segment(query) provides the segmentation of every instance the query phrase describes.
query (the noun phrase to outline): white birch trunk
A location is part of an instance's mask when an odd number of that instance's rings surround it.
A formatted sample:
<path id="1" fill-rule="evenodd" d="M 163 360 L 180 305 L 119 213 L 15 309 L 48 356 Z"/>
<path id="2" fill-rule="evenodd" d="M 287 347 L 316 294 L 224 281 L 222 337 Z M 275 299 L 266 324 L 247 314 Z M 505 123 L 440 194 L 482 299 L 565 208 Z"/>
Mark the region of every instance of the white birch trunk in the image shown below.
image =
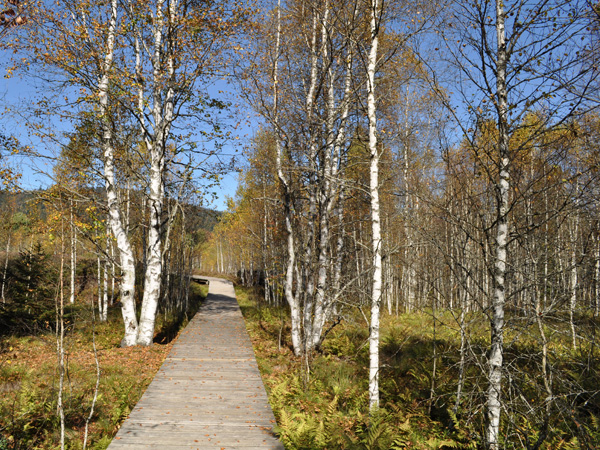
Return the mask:
<path id="1" fill-rule="evenodd" d="M 1 290 L 1 294 L 2 302 L 6 304 L 5 294 L 5 290 L 7 275 L 9 259 L 11 239 L 10 229 L 9 228 L 9 233 L 7 239 L 6 249 L 5 262 L 3 272 L 3 276 Z"/>
<path id="2" fill-rule="evenodd" d="M 404 198 L 404 230 L 406 242 L 405 246 L 404 255 L 405 267 L 404 271 L 405 308 L 407 312 L 411 312 L 415 309 L 417 288 L 416 283 L 416 272 L 414 267 L 415 261 L 414 255 L 415 251 L 411 230 L 409 224 L 412 218 L 412 207 L 408 184 L 409 184 L 409 170 L 410 166 L 409 157 L 409 133 L 410 135 L 408 113 L 409 105 L 409 89 L 407 85 L 406 92 L 406 100 L 405 104 L 406 112 L 406 117 L 404 127 L 403 164 Z"/>
<path id="3" fill-rule="evenodd" d="M 267 205 L 266 188 L 266 182 L 263 176 L 261 182 L 262 182 L 263 198 L 262 200 L 263 204 L 263 211 L 262 234 L 262 268 L 264 272 L 264 298 L 265 304 L 269 305 L 269 292 L 270 288 L 269 284 L 269 277 L 267 268 L 268 248 L 267 235 L 268 227 L 267 229 L 268 213 Z"/>
<path id="4" fill-rule="evenodd" d="M 102 300 L 103 304 L 101 321 L 105 323 L 108 319 L 108 303 L 109 305 L 108 298 L 108 264 L 106 260 L 104 260 L 102 265 L 103 271 L 103 291 Z"/>
<path id="5" fill-rule="evenodd" d="M 75 286 L 76 264 L 76 237 L 75 228 L 73 220 L 73 202 L 71 199 L 70 208 L 70 290 L 69 303 L 74 305 L 75 299 Z"/>
<path id="6" fill-rule="evenodd" d="M 322 59 L 327 68 L 326 96 L 327 110 L 326 128 L 327 138 L 322 171 L 322 179 L 320 183 L 320 216 L 319 227 L 320 231 L 318 249 L 317 281 L 316 286 L 313 323 L 311 329 L 312 333 L 308 340 L 310 349 L 319 345 L 328 309 L 325 292 L 331 258 L 330 251 L 330 230 L 329 225 L 332 209 L 334 205 L 335 185 L 334 179 L 337 175 L 337 164 L 333 164 L 338 158 L 335 152 L 339 149 L 334 129 L 335 123 L 334 75 L 332 68 L 332 62 L 328 60 L 329 55 L 328 42 L 329 1 L 325 1 L 322 28 Z"/>
<path id="7" fill-rule="evenodd" d="M 105 318 L 104 309 L 104 304 L 102 300 L 102 280 L 101 261 L 99 253 L 97 259 L 97 294 L 98 312 L 101 323 L 105 321 L 104 316 Z"/>
<path id="8" fill-rule="evenodd" d="M 595 257 L 596 259 L 594 273 L 594 317 L 598 317 L 600 313 L 600 233 L 596 237 L 596 253 Z"/>
<path id="9" fill-rule="evenodd" d="M 111 18 L 108 31 L 107 46 L 102 76 L 99 83 L 99 93 L 103 132 L 104 173 L 108 207 L 109 221 L 113 234 L 116 238 L 120 256 L 122 276 L 120 285 L 122 312 L 125 331 L 121 346 L 127 346 L 135 345 L 138 326 L 135 309 L 135 266 L 133 253 L 129 239 L 124 230 L 116 190 L 114 159 L 114 150 L 112 142 L 112 131 L 108 114 L 108 91 L 110 72 L 112 66 L 116 34 L 117 8 L 118 0 L 111 0 Z"/>
<path id="10" fill-rule="evenodd" d="M 63 398 L 66 367 L 65 360 L 65 351 L 64 340 L 65 336 L 64 309 L 64 227 L 61 238 L 61 259 L 59 277 L 60 275 L 59 286 L 59 296 L 56 314 L 57 324 L 57 345 L 59 380 L 57 403 L 57 412 L 59 416 L 60 426 L 60 446 L 61 450 L 65 450 L 65 412 Z"/>
<path id="11" fill-rule="evenodd" d="M 370 174 L 369 184 L 372 236 L 371 246 L 373 254 L 370 331 L 369 340 L 369 404 L 371 410 L 377 409 L 379 405 L 379 355 L 380 333 L 380 308 L 382 288 L 382 261 L 381 254 L 382 244 L 380 220 L 379 189 L 379 162 L 380 156 L 378 148 L 377 127 L 377 114 L 375 77 L 377 68 L 379 19 L 381 12 L 380 0 L 371 0 L 371 7 L 370 30 L 371 34 L 370 50 L 368 56 L 367 79 L 367 101 L 369 128 Z"/>
<path id="12" fill-rule="evenodd" d="M 460 404 L 462 397 L 462 392 L 464 384 L 464 378 L 466 358 L 466 349 L 467 340 L 465 318 L 465 307 L 461 307 L 459 322 L 461 341 L 460 347 L 459 376 L 457 385 L 456 396 L 456 400 L 453 409 L 454 414 L 457 414 Z"/>
<path id="13" fill-rule="evenodd" d="M 572 343 L 573 350 L 577 350 L 577 336 L 574 318 L 575 312 L 577 305 L 577 286 L 578 282 L 577 259 L 577 252 L 576 252 L 578 232 L 578 222 L 577 211 L 570 230 L 571 246 L 570 281 L 570 290 L 569 313 Z"/>
<path id="14" fill-rule="evenodd" d="M 308 126 L 308 162 L 309 170 L 308 197 L 308 216 L 306 226 L 306 238 L 302 272 L 304 281 L 303 329 L 304 333 L 304 351 L 310 351 L 312 347 L 313 327 L 313 314 L 315 306 L 315 282 L 312 265 L 313 259 L 313 252 L 316 246 L 315 235 L 315 229 L 317 214 L 317 152 L 317 145 L 315 141 L 316 128 L 313 123 L 315 96 L 317 85 L 318 66 L 319 56 L 317 51 L 318 19 L 317 11 L 313 8 L 311 41 L 310 42 L 311 63 L 310 78 L 305 102 L 306 112 L 306 122 Z M 322 43 L 326 32 L 322 29 Z"/>
<path id="15" fill-rule="evenodd" d="M 163 202 L 162 183 L 162 155 L 158 155 L 156 150 L 153 150 L 151 169 L 150 174 L 151 178 L 149 203 L 150 209 L 150 220 L 148 233 L 147 260 L 144 289 L 137 340 L 137 344 L 147 346 L 152 344 L 156 313 L 161 290 L 162 272 L 162 258 L 161 219 Z"/>
<path id="16" fill-rule="evenodd" d="M 114 249 L 114 245 L 112 239 L 110 244 L 111 252 L 111 290 L 110 303 L 111 307 L 114 303 L 115 294 L 115 287 L 116 269 L 115 264 Z"/>
<path id="17" fill-rule="evenodd" d="M 543 325 L 543 312 L 541 302 L 541 297 L 538 292 L 535 298 L 535 315 L 538 328 L 542 342 L 542 377 L 546 394 L 545 402 L 546 412 L 546 419 L 549 419 L 551 412 L 551 408 L 553 400 L 552 379 L 551 371 L 549 366 L 548 349 L 548 342 Z M 540 438 L 537 442 L 541 442 L 544 438 Z"/>
<path id="18" fill-rule="evenodd" d="M 496 82 L 499 141 L 498 146 L 499 168 L 499 179 L 497 187 L 498 207 L 496 240 L 495 273 L 494 293 L 492 301 L 491 322 L 491 344 L 488 363 L 488 374 L 489 384 L 487 394 L 487 406 L 486 410 L 487 420 L 485 437 L 487 445 L 490 450 L 498 450 L 500 446 L 499 438 L 500 432 L 501 398 L 503 359 L 503 340 L 505 296 L 505 280 L 507 256 L 508 230 L 509 174 L 509 141 L 507 119 L 507 96 L 506 77 L 507 61 L 505 31 L 505 13 L 501 0 L 496 0 L 497 65 L 497 78 Z"/>
<path id="19" fill-rule="evenodd" d="M 339 192 L 339 198 L 335 213 L 334 213 L 337 218 L 339 228 L 336 243 L 336 254 L 334 263 L 333 280 L 333 291 L 337 294 L 341 291 L 342 268 L 342 263 L 343 261 L 342 254 L 344 247 L 344 236 L 345 232 L 344 213 L 343 204 L 344 206 L 345 192 L 344 188 L 342 185 Z M 335 305 L 331 305 L 336 309 Z"/>
<path id="20" fill-rule="evenodd" d="M 330 222 L 334 213 L 339 216 L 343 215 L 343 208 L 337 206 L 342 200 L 340 175 L 345 163 L 342 153 L 346 138 L 346 129 L 352 85 L 353 43 L 349 40 L 345 63 L 344 91 L 337 107 L 335 99 L 337 72 L 334 67 L 339 61 L 330 45 L 329 36 L 332 30 L 330 15 L 330 3 L 325 1 L 321 22 L 321 51 L 320 56 L 323 74 L 325 74 L 324 95 L 326 110 L 325 131 L 326 139 L 324 147 L 319 155 L 316 154 L 314 139 L 311 135 L 311 144 L 310 158 L 320 158 L 321 166 L 312 168 L 317 176 L 318 186 L 314 192 L 318 192 L 318 199 L 311 191 L 309 203 L 313 212 L 318 200 L 319 225 L 319 238 L 316 246 L 317 254 L 316 287 L 313 280 L 309 278 L 307 297 L 311 303 L 305 305 L 305 325 L 310 317 L 312 321 L 305 329 L 307 351 L 312 349 L 320 344 L 324 325 L 333 308 L 333 303 L 337 297 L 340 289 L 343 235 L 337 240 L 339 248 L 336 252 L 336 262 L 332 263 L 332 251 Z M 311 47 L 313 58 L 311 65 L 311 80 L 307 101 L 308 117 L 312 122 L 314 97 L 317 76 L 316 39 L 316 15 L 313 19 L 313 36 Z M 305 270 L 309 271 L 309 277 L 313 278 L 312 260 L 307 260 Z M 326 289 L 331 271 L 333 279 L 332 288 Z M 309 243 L 315 244 L 314 234 L 309 234 Z M 314 222 L 308 225 L 314 227 Z"/>
<path id="21" fill-rule="evenodd" d="M 166 144 L 170 131 L 170 127 L 173 120 L 174 106 L 173 102 L 174 94 L 172 83 L 175 70 L 173 55 L 170 51 L 165 56 L 163 48 L 163 34 L 165 26 L 170 26 L 176 22 L 176 1 L 169 2 L 167 11 L 168 17 L 165 22 L 163 7 L 165 0 L 159 0 L 157 4 L 153 30 L 154 50 L 152 62 L 153 68 L 153 108 L 154 130 L 152 137 L 146 134 L 146 143 L 151 156 L 149 196 L 149 223 L 147 253 L 148 253 L 140 323 L 137 338 L 137 344 L 146 346 L 152 344 L 156 314 L 160 297 L 163 267 L 162 260 L 162 217 L 164 198 L 164 177 Z M 162 86 L 164 74 L 163 59 L 166 59 L 167 87 L 165 98 L 162 98 Z"/>
<path id="22" fill-rule="evenodd" d="M 277 15 L 277 24 L 275 57 L 273 68 L 273 123 L 276 134 L 276 165 L 278 178 L 283 188 L 284 194 L 285 225 L 286 233 L 287 254 L 286 269 L 284 285 L 284 291 L 286 300 L 290 308 L 291 320 L 291 336 L 294 353 L 298 356 L 302 354 L 301 317 L 301 313 L 298 298 L 294 293 L 294 271 L 296 262 L 294 237 L 292 219 L 292 209 L 289 183 L 284 172 L 282 157 L 282 146 L 280 134 L 279 120 L 278 101 L 279 86 L 278 85 L 278 63 L 280 55 L 281 21 L 281 1 L 278 0 Z"/>

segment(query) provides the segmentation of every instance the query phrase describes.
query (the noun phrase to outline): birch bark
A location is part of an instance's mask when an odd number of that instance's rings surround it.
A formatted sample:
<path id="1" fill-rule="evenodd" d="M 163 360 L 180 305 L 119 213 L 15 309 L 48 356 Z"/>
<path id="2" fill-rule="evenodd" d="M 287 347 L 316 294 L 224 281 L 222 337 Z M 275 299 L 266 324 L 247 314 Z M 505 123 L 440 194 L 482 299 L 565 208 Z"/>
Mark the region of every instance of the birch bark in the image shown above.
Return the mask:
<path id="1" fill-rule="evenodd" d="M 162 218 L 164 199 L 164 177 L 166 144 L 173 119 L 174 105 L 174 90 L 172 82 L 175 71 L 173 45 L 163 46 L 163 38 L 169 39 L 172 25 L 176 22 L 177 1 L 167 2 L 167 18 L 163 10 L 164 0 L 157 1 L 153 24 L 153 55 L 152 59 L 153 77 L 152 95 L 154 128 L 154 133 L 145 135 L 146 145 L 150 153 L 150 176 L 148 206 L 149 210 L 149 221 L 147 255 L 147 263 L 140 321 L 136 344 L 148 346 L 152 344 L 156 314 L 160 297 L 163 269 L 162 258 L 163 236 Z M 163 91 L 163 78 L 166 78 L 166 92 Z M 164 68 L 165 60 L 167 66 L 165 75 Z"/>
<path id="2" fill-rule="evenodd" d="M 298 356 L 302 354 L 301 317 L 301 311 L 297 295 L 294 292 L 294 271 L 296 263 L 295 242 L 292 218 L 292 206 L 289 181 L 285 174 L 283 164 L 281 130 L 279 122 L 279 65 L 281 38 L 281 1 L 278 0 L 277 13 L 277 25 L 275 55 L 273 66 L 273 106 L 272 119 L 275 130 L 276 150 L 276 166 L 278 179 L 283 189 L 285 222 L 287 254 L 286 267 L 284 286 L 285 298 L 290 308 L 291 320 L 291 331 L 292 343 L 295 355 Z"/>
<path id="3" fill-rule="evenodd" d="M 489 450 L 498 450 L 500 446 L 499 438 L 500 424 L 503 359 L 503 343 L 506 269 L 508 236 L 508 209 L 510 184 L 509 175 L 509 141 L 506 73 L 507 67 L 507 55 L 505 29 L 505 14 L 502 0 L 496 0 L 497 68 L 496 88 L 497 102 L 498 152 L 499 178 L 497 186 L 497 217 L 494 294 L 492 300 L 491 323 L 491 343 L 488 362 L 488 376 L 489 384 L 487 392 L 487 409 L 486 442 Z"/>
<path id="4" fill-rule="evenodd" d="M 594 275 L 595 273 L 594 282 L 594 300 L 595 298 L 594 307 L 594 317 L 598 317 L 600 314 L 600 234 L 597 234 L 595 238 L 596 242 L 595 253 L 595 266 Z"/>
<path id="5" fill-rule="evenodd" d="M 102 300 L 102 277 L 101 264 L 100 253 L 97 256 L 97 293 L 98 311 L 99 317 L 101 322 L 105 321 L 104 318 L 104 312 L 103 310 L 104 304 Z"/>
<path id="6" fill-rule="evenodd" d="M 578 282 L 577 259 L 577 242 L 579 231 L 579 216 L 578 211 L 575 211 L 575 216 L 572 220 L 569 229 L 571 251 L 570 272 L 570 277 L 569 316 L 569 321 L 571 330 L 572 346 L 573 350 L 577 350 L 577 335 L 574 317 L 577 304 L 577 290 Z M 576 190 L 575 195 L 579 197 L 579 182 L 576 180 Z M 578 202 L 576 198 L 575 202 L 575 206 L 578 207 Z"/>
<path id="7" fill-rule="evenodd" d="M 369 128 L 370 173 L 369 185 L 372 235 L 371 244 L 373 254 L 372 258 L 372 272 L 371 310 L 369 344 L 369 404 L 371 410 L 377 409 L 379 405 L 379 352 L 380 330 L 380 308 L 382 288 L 382 261 L 381 252 L 382 244 L 380 218 L 379 191 L 379 162 L 380 156 L 378 148 L 377 125 L 376 84 L 375 76 L 377 67 L 379 36 L 379 19 L 381 15 L 381 5 L 380 0 L 371 0 L 370 31 L 371 35 L 367 71 L 367 101 Z"/>
<path id="8" fill-rule="evenodd" d="M 70 206 L 70 290 L 69 303 L 74 305 L 75 299 L 75 285 L 76 263 L 76 243 L 77 241 L 73 216 L 73 202 L 71 199 Z"/>
<path id="9" fill-rule="evenodd" d="M 346 127 L 349 111 L 349 104 L 351 92 L 352 62 L 352 43 L 345 62 L 344 92 L 337 108 L 335 100 L 335 89 L 334 60 L 333 49 L 328 50 L 329 22 L 329 2 L 326 2 L 323 17 L 323 29 L 322 33 L 323 45 L 322 55 L 327 75 L 326 94 L 327 115 L 326 120 L 326 138 L 320 187 L 320 212 L 317 278 L 312 333 L 309 343 L 311 349 L 319 345 L 322 338 L 323 328 L 328 313 L 331 308 L 331 300 L 326 299 L 326 286 L 332 256 L 330 252 L 331 240 L 330 223 L 334 209 L 340 200 L 339 196 L 341 183 L 339 179 L 340 170 L 344 161 L 341 154 L 345 139 Z M 339 125 L 335 130 L 336 114 L 340 110 Z M 339 288 L 339 280 L 334 272 L 334 287 Z M 337 214 L 343 214 L 341 208 Z M 337 294 L 334 288 L 333 297 Z"/>
<path id="10" fill-rule="evenodd" d="M 313 257 L 316 247 L 316 236 L 315 229 L 317 221 L 317 153 L 315 114 L 314 106 L 315 102 L 315 92 L 317 88 L 317 84 L 319 55 L 317 50 L 318 34 L 318 11 L 313 7 L 310 46 L 309 50 L 311 55 L 310 76 L 305 102 L 306 113 L 306 121 L 308 125 L 308 197 L 308 221 L 305 227 L 306 231 L 306 238 L 302 269 L 304 282 L 303 328 L 304 334 L 304 352 L 312 350 L 313 324 L 313 314 L 315 306 L 315 284 L 313 264 Z M 326 32 L 323 24 L 321 31 L 321 41 L 324 45 Z M 328 2 L 325 6 L 327 12 Z"/>
<path id="11" fill-rule="evenodd" d="M 103 312 L 101 319 L 102 322 L 106 322 L 108 319 L 108 307 L 109 303 L 108 294 L 108 262 L 105 258 L 102 262 L 103 278 L 102 298 L 103 306 L 102 310 Z"/>
<path id="12" fill-rule="evenodd" d="M 8 269 L 9 257 L 11 241 L 11 231 L 9 227 L 6 248 L 5 260 L 1 290 L 1 298 L 3 303 L 6 303 L 5 293 L 5 289 L 7 277 Z"/>
<path id="13" fill-rule="evenodd" d="M 116 188 L 114 154 L 112 130 L 109 118 L 109 100 L 108 89 L 115 48 L 117 15 L 117 0 L 111 0 L 111 15 L 107 38 L 107 44 L 102 73 L 99 83 L 100 110 L 102 121 L 102 144 L 104 160 L 104 170 L 105 186 L 107 197 L 109 220 L 111 228 L 119 249 L 122 275 L 120 284 L 122 313 L 125 331 L 121 346 L 128 346 L 135 345 L 138 327 L 135 306 L 135 266 L 133 253 L 129 238 L 125 232 L 119 206 Z"/>

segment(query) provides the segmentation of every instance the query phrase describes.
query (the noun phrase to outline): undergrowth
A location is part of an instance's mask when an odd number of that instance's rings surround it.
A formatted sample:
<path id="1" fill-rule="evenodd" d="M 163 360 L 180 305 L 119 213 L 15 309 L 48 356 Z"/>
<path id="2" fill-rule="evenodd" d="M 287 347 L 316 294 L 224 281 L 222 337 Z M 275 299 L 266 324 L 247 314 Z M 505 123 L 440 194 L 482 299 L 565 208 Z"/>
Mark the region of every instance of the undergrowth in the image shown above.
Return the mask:
<path id="1" fill-rule="evenodd" d="M 389 385 L 383 391 L 398 390 L 407 395 L 404 399 L 400 396 L 393 401 L 383 401 L 381 409 L 369 415 L 367 382 L 366 347 L 367 332 L 361 327 L 347 324 L 338 326 L 324 343 L 320 352 L 310 357 L 310 373 L 307 377 L 301 360 L 293 355 L 287 341 L 279 348 L 278 339 L 285 311 L 259 305 L 259 296 L 250 289 L 237 288 L 237 298 L 243 311 L 261 371 L 278 424 L 276 431 L 287 450 L 350 449 L 381 450 L 404 449 L 474 449 L 469 432 L 456 427 L 450 428 L 430 418 L 424 403 L 408 394 L 416 382 L 410 374 L 395 382 L 393 390 Z M 389 345 L 397 340 L 404 341 L 407 337 L 400 331 L 387 337 Z M 411 361 L 402 361 L 405 372 L 409 372 Z M 282 326 L 289 331 L 289 323 Z"/>
<path id="2" fill-rule="evenodd" d="M 380 409 L 369 414 L 368 399 L 368 329 L 361 320 L 343 322 L 330 333 L 319 350 L 308 357 L 308 372 L 305 359 L 294 356 L 291 348 L 289 319 L 286 308 L 264 305 L 261 294 L 253 289 L 237 287 L 236 291 L 278 426 L 276 430 L 287 450 L 352 449 L 482 449 L 486 379 L 479 368 L 485 366 L 488 332 L 484 321 L 471 317 L 469 353 L 466 358 L 463 394 L 460 404 L 456 407 L 456 392 L 460 347 L 460 335 L 450 313 L 437 316 L 435 331 L 432 314 L 426 312 L 387 316 L 382 320 L 381 335 Z M 544 425 L 539 416 L 543 402 L 539 378 L 535 376 L 540 351 L 525 339 L 507 331 L 506 360 L 515 365 L 519 379 L 510 378 L 504 383 L 510 391 L 513 422 L 504 424 L 503 449 L 537 448 L 542 449 L 597 449 L 600 436 L 598 414 L 594 409 L 598 403 L 594 393 L 598 392 L 598 358 L 591 362 L 593 355 L 581 355 L 579 359 L 587 358 L 587 369 L 575 361 L 576 357 L 567 347 L 563 356 L 553 362 L 555 368 L 563 370 L 567 384 L 581 386 L 581 393 L 575 402 L 555 384 L 556 393 L 564 396 L 565 401 L 556 400 L 553 413 Z M 527 398 L 529 405 L 518 404 L 520 398 Z M 546 434 L 536 447 L 544 426 Z M 558 342 L 556 349 L 562 349 L 559 337 L 553 336 Z"/>
<path id="3" fill-rule="evenodd" d="M 66 449 L 81 450 L 86 419 L 90 412 L 96 380 L 96 371 L 91 339 L 95 339 L 101 372 L 98 399 L 89 426 L 88 448 L 98 450 L 107 448 L 123 421 L 140 398 L 171 348 L 173 339 L 193 315 L 206 294 L 206 288 L 192 283 L 192 300 L 187 314 L 161 314 L 157 317 L 155 346 L 119 348 L 123 328 L 119 304 L 109 309 L 109 319 L 107 323 L 92 322 L 89 308 L 82 305 L 76 306 L 74 314 L 67 325 L 66 347 L 67 367 L 63 396 L 66 427 Z M 57 410 L 58 379 L 55 335 L 50 331 L 30 336 L 10 336 L 0 341 L 0 450 L 55 449 L 59 440 L 59 422 Z"/>

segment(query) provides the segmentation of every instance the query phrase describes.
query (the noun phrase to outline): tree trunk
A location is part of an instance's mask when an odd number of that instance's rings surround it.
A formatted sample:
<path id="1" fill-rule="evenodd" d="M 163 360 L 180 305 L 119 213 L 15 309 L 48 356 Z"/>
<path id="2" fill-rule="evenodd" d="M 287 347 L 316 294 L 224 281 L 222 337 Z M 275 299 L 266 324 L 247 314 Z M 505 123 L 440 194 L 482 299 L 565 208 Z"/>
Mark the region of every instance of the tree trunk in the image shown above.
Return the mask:
<path id="1" fill-rule="evenodd" d="M 64 385 L 66 368 L 65 363 L 65 347 L 64 343 L 65 333 L 64 308 L 64 227 L 61 226 L 62 230 L 61 237 L 61 257 L 59 277 L 59 293 L 57 301 L 56 310 L 57 328 L 56 332 L 59 380 L 57 403 L 57 412 L 59 416 L 60 430 L 60 446 L 61 450 L 65 450 L 65 411 L 63 397 Z"/>
<path id="2" fill-rule="evenodd" d="M 102 264 L 103 272 L 103 293 L 102 297 L 103 305 L 103 315 L 101 318 L 102 323 L 108 321 L 108 307 L 109 303 L 108 298 L 108 262 L 104 259 Z"/>
<path id="3" fill-rule="evenodd" d="M 344 162 L 341 156 L 341 150 L 345 140 L 345 130 L 349 109 L 349 99 L 351 92 L 352 60 L 352 51 L 349 50 L 345 63 L 344 94 L 340 101 L 340 105 L 336 108 L 335 99 L 335 77 L 333 68 L 334 60 L 333 49 L 328 48 L 329 42 L 327 38 L 329 34 L 329 3 L 326 2 L 323 17 L 323 24 L 322 37 L 323 45 L 322 56 L 327 74 L 326 91 L 327 116 L 326 121 L 326 134 L 327 138 L 322 165 L 321 178 L 319 185 L 320 191 L 320 197 L 319 201 L 320 209 L 317 279 L 314 316 L 312 331 L 311 348 L 315 347 L 321 343 L 324 324 L 331 309 L 331 300 L 326 298 L 326 285 L 328 281 L 328 274 L 332 264 L 330 223 L 337 203 L 341 201 L 339 174 Z M 340 111 L 339 126 L 335 129 L 337 111 Z M 338 293 L 334 288 L 331 293 L 331 297 L 335 297 Z M 333 286 L 337 283 L 334 278 Z M 339 278 L 337 284 L 339 289 Z"/>
<path id="4" fill-rule="evenodd" d="M 114 245 L 112 239 L 110 243 L 111 255 L 111 290 L 110 303 L 111 307 L 114 303 L 115 295 L 115 289 L 116 269 L 115 264 L 114 249 Z"/>
<path id="5" fill-rule="evenodd" d="M 5 262 L 4 266 L 2 283 L 1 290 L 1 294 L 2 302 L 6 304 L 5 294 L 5 290 L 7 275 L 9 259 L 10 248 L 11 240 L 10 229 L 9 232 L 7 239 L 6 249 Z"/>
<path id="6" fill-rule="evenodd" d="M 464 305 L 461 307 L 459 321 L 461 341 L 460 346 L 459 373 L 456 394 L 456 400 L 453 409 L 454 414 L 457 414 L 459 409 L 462 396 L 462 392 L 464 385 L 464 381 L 466 361 L 467 340 L 465 318 L 465 309 Z"/>
<path id="7" fill-rule="evenodd" d="M 577 336 L 574 318 L 575 312 L 577 305 L 577 288 L 578 282 L 577 259 L 577 242 L 579 231 L 579 226 L 578 211 L 575 211 L 575 217 L 572 221 L 571 225 L 569 229 L 571 249 L 570 274 L 569 319 L 571 331 L 572 345 L 573 350 L 577 350 Z M 576 196 L 580 195 L 577 181 L 576 190 Z M 575 202 L 575 206 L 578 207 L 578 202 L 576 198 Z"/>
<path id="8" fill-rule="evenodd" d="M 112 140 L 112 129 L 110 121 L 108 108 L 109 102 L 108 90 L 114 51 L 116 32 L 117 8 L 117 0 L 111 0 L 111 17 L 108 34 L 107 47 L 102 76 L 99 85 L 99 94 L 103 133 L 102 143 L 104 158 L 104 173 L 110 224 L 113 234 L 116 238 L 120 256 L 122 276 L 120 286 L 122 311 L 125 331 L 121 346 L 127 346 L 135 345 L 138 325 L 135 309 L 135 266 L 133 253 L 129 239 L 124 230 L 116 190 L 114 159 L 114 150 Z"/>
<path id="9" fill-rule="evenodd" d="M 379 189 L 379 162 L 380 156 L 378 148 L 377 127 L 377 118 L 376 91 L 375 79 L 377 64 L 379 19 L 381 6 L 379 0 L 371 0 L 371 15 L 370 26 L 371 38 L 367 72 L 367 100 L 369 127 L 370 175 L 369 183 L 370 204 L 372 235 L 371 244 L 373 255 L 370 328 L 369 343 L 369 404 L 371 410 L 377 409 L 379 405 L 379 352 L 380 330 L 380 309 L 382 286 L 382 263 L 381 252 L 382 244 L 380 220 Z"/>
<path id="10" fill-rule="evenodd" d="M 174 56 L 169 48 L 166 55 L 162 42 L 163 38 L 168 37 L 169 33 L 165 33 L 164 28 L 174 26 L 176 2 L 169 3 L 167 11 L 168 17 L 165 21 L 163 8 L 164 0 L 158 0 L 156 8 L 153 32 L 154 51 L 152 59 L 153 75 L 153 107 L 154 131 L 151 137 L 146 133 L 146 144 L 151 155 L 149 197 L 149 223 L 147 253 L 147 263 L 140 321 L 136 344 L 143 345 L 152 345 L 156 313 L 160 296 L 163 268 L 162 259 L 163 235 L 162 218 L 164 199 L 164 179 L 166 144 L 173 118 L 174 108 L 173 100 L 174 96 L 172 80 L 175 72 Z M 163 100 L 162 84 L 167 83 L 167 89 Z M 166 81 L 163 65 L 166 61 Z"/>
<path id="11" fill-rule="evenodd" d="M 69 303 L 74 305 L 75 299 L 75 287 L 76 265 L 76 245 L 77 241 L 73 217 L 73 200 L 71 200 L 70 207 L 70 292 Z"/>
<path id="12" fill-rule="evenodd" d="M 595 252 L 594 275 L 594 317 L 598 317 L 600 314 L 600 234 L 596 234 L 596 248 Z"/>
<path id="13" fill-rule="evenodd" d="M 161 219 L 163 203 L 162 182 L 162 156 L 160 151 L 153 150 L 151 170 L 150 174 L 151 179 L 149 203 L 150 213 L 150 221 L 148 233 L 147 262 L 144 284 L 144 290 L 137 341 L 137 345 L 151 345 L 153 340 L 155 319 L 161 290 L 162 272 L 162 258 Z"/>
<path id="14" fill-rule="evenodd" d="M 496 0 L 497 65 L 497 81 L 496 79 L 498 126 L 498 152 L 499 180 L 497 186 L 497 217 L 494 294 L 492 299 L 491 330 L 491 343 L 488 362 L 488 376 L 489 384 L 487 394 L 487 409 L 486 442 L 489 450 L 498 450 L 500 446 L 499 437 L 500 431 L 501 398 L 503 359 L 503 344 L 505 293 L 505 280 L 507 256 L 508 230 L 509 174 L 509 165 L 510 161 L 507 113 L 507 93 L 506 80 L 507 58 L 504 21 L 505 15 L 502 0 Z"/>
<path id="15" fill-rule="evenodd" d="M 97 254 L 97 290 L 98 312 L 101 323 L 105 321 L 104 316 L 105 318 L 104 309 L 104 305 L 102 297 L 102 268 L 100 254 Z"/>
<path id="16" fill-rule="evenodd" d="M 282 157 L 282 144 L 280 135 L 278 103 L 278 95 L 279 91 L 278 80 L 278 65 L 280 54 L 281 22 L 281 1 L 278 0 L 277 15 L 277 24 L 275 57 L 273 67 L 273 123 L 276 135 L 276 164 L 278 179 L 283 189 L 284 199 L 284 207 L 287 254 L 286 268 L 284 286 L 284 291 L 286 300 L 290 308 L 291 318 L 291 336 L 294 353 L 298 356 L 302 354 L 301 317 L 300 307 L 297 296 L 294 293 L 294 273 L 296 261 L 295 248 L 295 241 L 293 232 L 292 215 L 292 208 L 289 182 L 284 172 Z"/>

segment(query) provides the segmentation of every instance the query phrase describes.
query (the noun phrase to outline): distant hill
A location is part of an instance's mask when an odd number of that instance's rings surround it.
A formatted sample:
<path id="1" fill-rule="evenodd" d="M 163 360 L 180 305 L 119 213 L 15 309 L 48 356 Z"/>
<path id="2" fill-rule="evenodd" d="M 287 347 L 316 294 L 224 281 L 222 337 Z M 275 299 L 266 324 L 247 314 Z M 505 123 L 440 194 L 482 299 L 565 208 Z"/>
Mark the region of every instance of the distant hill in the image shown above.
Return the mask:
<path id="1" fill-rule="evenodd" d="M 9 213 L 13 218 L 15 214 L 23 215 L 31 219 L 36 218 L 42 221 L 47 220 L 47 207 L 45 202 L 40 200 L 45 197 L 46 189 L 38 189 L 36 190 L 27 190 L 16 192 L 0 191 L 0 214 L 5 211 Z M 187 220 L 192 222 L 194 231 L 203 230 L 208 232 L 212 231 L 223 213 L 219 211 L 214 210 L 197 205 L 189 204 L 185 207 Z M 90 193 L 103 201 L 105 197 L 103 189 L 95 189 Z M 140 197 L 139 192 L 134 192 L 131 197 Z"/>

